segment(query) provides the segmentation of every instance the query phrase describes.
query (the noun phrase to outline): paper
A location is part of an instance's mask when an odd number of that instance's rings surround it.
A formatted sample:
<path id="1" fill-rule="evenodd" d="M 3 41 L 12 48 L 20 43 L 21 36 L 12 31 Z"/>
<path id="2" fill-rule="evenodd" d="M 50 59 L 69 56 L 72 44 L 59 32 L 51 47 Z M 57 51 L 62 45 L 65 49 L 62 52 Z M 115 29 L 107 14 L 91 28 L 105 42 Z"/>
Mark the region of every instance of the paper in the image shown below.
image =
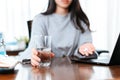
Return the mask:
<path id="1" fill-rule="evenodd" d="M 1 67 L 6 68 L 11 68 L 15 67 L 18 62 L 14 57 L 6 56 L 0 55 L 0 67 L 3 68 Z"/>

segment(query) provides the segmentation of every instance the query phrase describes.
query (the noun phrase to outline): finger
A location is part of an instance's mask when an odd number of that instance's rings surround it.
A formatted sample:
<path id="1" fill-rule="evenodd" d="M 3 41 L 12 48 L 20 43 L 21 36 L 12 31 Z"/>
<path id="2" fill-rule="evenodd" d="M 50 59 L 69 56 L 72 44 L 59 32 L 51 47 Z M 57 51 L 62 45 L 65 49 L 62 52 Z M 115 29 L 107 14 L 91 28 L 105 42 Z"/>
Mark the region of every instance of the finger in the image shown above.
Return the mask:
<path id="1" fill-rule="evenodd" d="M 95 48 L 91 47 L 90 48 L 91 51 L 95 51 Z"/>
<path id="2" fill-rule="evenodd" d="M 35 64 L 31 62 L 31 64 L 34 68 L 35 66 Z"/>
<path id="3" fill-rule="evenodd" d="M 33 55 L 38 55 L 38 51 L 34 48 L 32 49 Z"/>
<path id="4" fill-rule="evenodd" d="M 34 68 L 35 66 L 35 65 L 31 59 L 31 64 Z"/>
<path id="5" fill-rule="evenodd" d="M 79 48 L 79 53 L 84 54 L 84 48 L 82 47 Z"/>
<path id="6" fill-rule="evenodd" d="M 36 55 L 38 55 L 38 51 L 34 48 L 32 50 L 32 59 L 36 60 L 36 61 L 40 62 L 40 58 Z"/>
<path id="7" fill-rule="evenodd" d="M 91 51 L 95 51 L 95 47 L 91 44 L 89 47 Z"/>
<path id="8" fill-rule="evenodd" d="M 30 64 L 34 67 L 36 67 L 38 66 L 33 63 Z"/>
<path id="9" fill-rule="evenodd" d="M 33 59 L 31 59 L 31 64 L 34 66 L 38 66 L 39 64 L 39 62 L 38 62 Z"/>
<path id="10" fill-rule="evenodd" d="M 50 54 L 51 58 L 52 58 L 56 55 L 53 53 Z"/>
<path id="11" fill-rule="evenodd" d="M 89 52 L 91 54 L 93 54 L 95 50 L 94 48 L 91 49 L 90 47 Z"/>
<path id="12" fill-rule="evenodd" d="M 84 51 L 84 55 L 86 56 L 90 56 L 89 55 L 88 51 Z"/>
<path id="13" fill-rule="evenodd" d="M 93 50 L 90 49 L 92 48 L 88 48 L 87 52 L 89 53 L 87 54 L 93 54 Z"/>
<path id="14" fill-rule="evenodd" d="M 88 53 L 90 54 L 94 54 L 92 53 L 94 52 L 89 50 Z"/>
<path id="15" fill-rule="evenodd" d="M 85 55 L 84 50 L 81 48 L 79 48 L 79 53 L 83 55 Z"/>
<path id="16" fill-rule="evenodd" d="M 94 48 L 93 46 L 86 46 L 84 50 L 86 49 L 86 52 L 89 54 L 93 54 Z"/>
<path id="17" fill-rule="evenodd" d="M 81 54 L 87 56 L 89 56 L 89 52 L 88 48 L 85 47 L 84 49 L 84 47 L 80 49 Z"/>
<path id="18" fill-rule="evenodd" d="M 38 62 L 40 62 L 40 58 L 36 55 L 32 55 L 32 59 L 33 59 Z"/>

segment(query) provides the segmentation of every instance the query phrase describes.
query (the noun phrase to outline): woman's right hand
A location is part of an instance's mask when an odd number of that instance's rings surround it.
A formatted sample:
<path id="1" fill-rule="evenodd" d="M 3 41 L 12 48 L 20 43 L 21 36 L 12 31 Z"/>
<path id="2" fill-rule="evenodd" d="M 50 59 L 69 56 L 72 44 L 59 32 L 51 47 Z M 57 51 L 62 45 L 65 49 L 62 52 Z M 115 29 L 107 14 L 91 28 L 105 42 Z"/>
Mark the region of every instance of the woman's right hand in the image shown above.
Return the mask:
<path id="1" fill-rule="evenodd" d="M 38 56 L 39 53 L 38 52 L 35 48 L 32 49 L 32 53 L 31 62 L 32 66 L 37 67 L 35 66 L 39 66 L 39 63 L 41 60 Z M 51 52 L 50 55 L 52 57 L 54 57 L 54 53 Z"/>
<path id="2" fill-rule="evenodd" d="M 33 47 L 32 52 L 31 63 L 33 67 L 34 65 L 34 67 L 39 65 L 40 60 L 41 61 L 39 57 L 36 55 L 38 55 L 38 51 L 34 48 Z"/>

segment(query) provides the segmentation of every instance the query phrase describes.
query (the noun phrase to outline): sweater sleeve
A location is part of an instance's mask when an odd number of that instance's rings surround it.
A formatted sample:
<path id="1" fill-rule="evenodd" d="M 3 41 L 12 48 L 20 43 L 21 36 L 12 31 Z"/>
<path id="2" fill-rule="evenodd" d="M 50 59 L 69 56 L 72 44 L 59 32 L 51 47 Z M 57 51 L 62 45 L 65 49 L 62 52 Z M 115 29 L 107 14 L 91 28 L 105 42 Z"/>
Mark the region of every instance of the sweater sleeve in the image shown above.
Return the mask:
<path id="1" fill-rule="evenodd" d="M 87 42 L 92 43 L 92 38 L 91 31 L 87 29 L 89 28 L 86 26 L 87 25 L 82 22 L 83 27 L 85 30 L 85 32 L 84 33 L 80 33 L 78 41 L 78 45 L 74 53 L 74 57 L 75 56 L 79 58 L 83 57 L 78 53 L 78 51 L 79 47 L 83 44 L 85 43 L 89 43 Z"/>
<path id="2" fill-rule="evenodd" d="M 33 50 L 31 49 L 36 47 L 35 42 L 36 41 L 39 39 L 40 35 L 46 35 L 47 33 L 44 22 L 45 20 L 44 21 L 45 17 L 43 15 L 39 14 L 40 15 L 35 16 L 33 20 L 32 25 L 31 37 L 28 47 L 25 51 L 19 53 L 18 58 L 19 62 L 20 61 L 27 58 L 31 58 L 32 51 Z M 36 38 L 36 36 L 37 36 L 37 37 Z"/>
<path id="3" fill-rule="evenodd" d="M 79 47 L 83 44 L 88 42 L 92 43 L 92 37 L 91 32 L 88 28 L 86 24 L 82 22 L 83 27 L 85 30 L 85 32 L 80 34 L 78 44 Z"/>

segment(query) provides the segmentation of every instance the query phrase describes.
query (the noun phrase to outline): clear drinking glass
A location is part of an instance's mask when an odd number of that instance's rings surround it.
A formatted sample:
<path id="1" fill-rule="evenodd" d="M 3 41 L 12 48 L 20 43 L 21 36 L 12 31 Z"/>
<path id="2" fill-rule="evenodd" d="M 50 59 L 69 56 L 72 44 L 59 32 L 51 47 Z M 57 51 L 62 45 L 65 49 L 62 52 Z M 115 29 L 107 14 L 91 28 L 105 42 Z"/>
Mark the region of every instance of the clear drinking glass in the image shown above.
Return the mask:
<path id="1" fill-rule="evenodd" d="M 46 67 L 50 66 L 51 62 L 51 55 L 50 57 L 51 49 L 51 36 L 43 35 L 42 35 L 38 37 L 38 40 L 36 40 L 36 47 L 39 53 L 38 54 L 39 58 L 41 59 L 40 64 L 40 66 L 45 67 Z"/>

